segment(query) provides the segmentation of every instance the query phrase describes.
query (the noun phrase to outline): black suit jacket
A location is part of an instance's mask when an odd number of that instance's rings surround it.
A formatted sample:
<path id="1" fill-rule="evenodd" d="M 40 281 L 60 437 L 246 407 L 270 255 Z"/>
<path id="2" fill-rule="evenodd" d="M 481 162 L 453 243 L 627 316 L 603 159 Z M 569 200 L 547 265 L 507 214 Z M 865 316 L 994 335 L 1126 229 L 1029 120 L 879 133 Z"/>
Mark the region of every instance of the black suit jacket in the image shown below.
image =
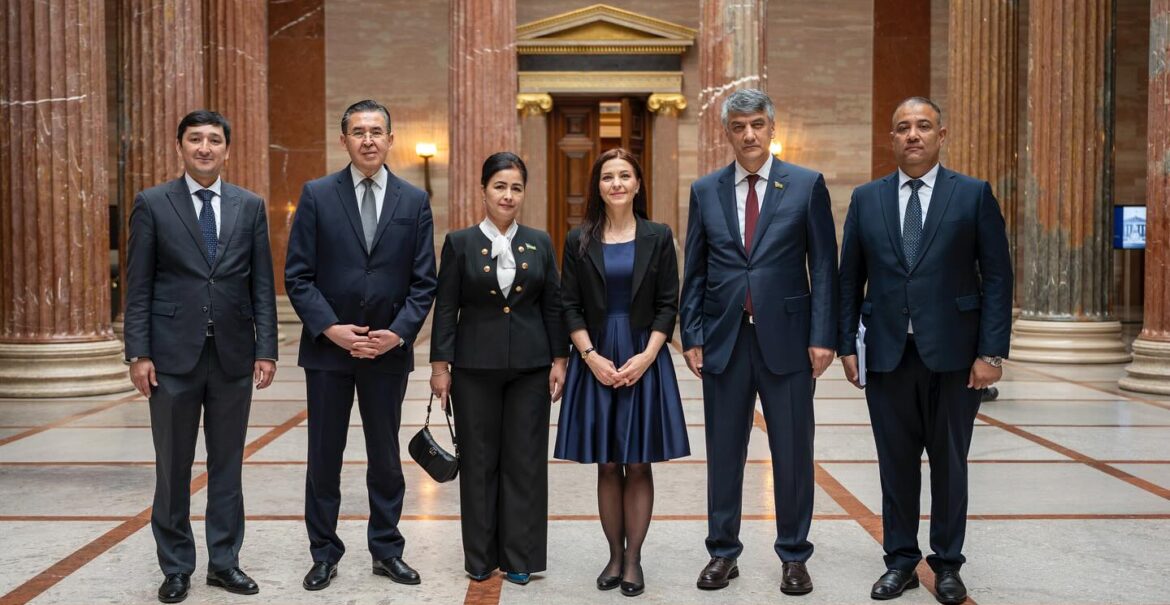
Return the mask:
<path id="1" fill-rule="evenodd" d="M 924 224 L 921 248 L 914 266 L 908 266 L 903 251 L 898 204 L 898 172 L 858 187 L 853 193 L 844 228 L 840 272 L 842 298 L 838 350 L 841 355 L 856 354 L 855 340 L 859 316 L 864 318 L 866 329 L 866 366 L 869 371 L 887 372 L 896 368 L 904 351 L 909 321 L 913 322 L 915 344 L 925 365 L 935 373 L 969 369 L 978 355 L 1008 356 L 1010 337 L 1013 277 L 1004 220 L 988 183 L 940 167 Z"/>
<path id="2" fill-rule="evenodd" d="M 367 250 L 349 166 L 336 173 L 305 183 L 290 232 L 285 271 L 286 292 L 303 325 L 298 364 L 309 369 L 350 372 L 367 363 L 376 371 L 387 373 L 406 373 L 414 368 L 412 345 L 433 302 L 436 283 L 432 217 L 427 194 L 390 173 L 372 250 Z M 389 329 L 404 339 L 406 346 L 395 348 L 373 360 L 359 360 L 324 336 L 323 330 L 335 324 L 354 324 L 376 330 Z"/>
<path id="3" fill-rule="evenodd" d="M 668 226 L 638 218 L 635 233 L 635 254 L 632 287 L 633 294 L 629 311 L 631 329 L 636 330 L 647 329 L 664 333 L 671 341 L 678 312 L 679 285 L 677 259 L 672 232 Z M 563 255 L 563 297 L 567 329 L 571 333 L 579 329 L 587 329 L 595 342 L 599 331 L 604 327 L 607 314 L 607 296 L 603 244 L 595 239 L 591 241 L 583 257 L 580 253 L 580 228 L 575 228 L 568 234 Z"/>
<path id="4" fill-rule="evenodd" d="M 500 292 L 496 272 L 497 260 L 490 257 L 492 243 L 477 225 L 447 234 L 442 249 L 435 314 L 432 326 L 431 362 L 446 361 L 457 367 L 476 369 L 519 369 L 536 368 L 550 365 L 553 358 L 567 356 L 566 334 L 562 314 L 561 289 L 550 238 L 545 232 L 520 225 L 512 241 L 517 267 L 512 287 L 507 297 Z"/>
<path id="5" fill-rule="evenodd" d="M 140 192 L 134 200 L 131 214 L 126 273 L 125 348 L 126 358 L 150 357 L 157 371 L 170 374 L 184 374 L 194 369 L 205 343 L 208 320 L 214 322 L 216 350 L 225 373 L 238 376 L 252 373 L 255 359 L 277 359 L 277 334 L 274 282 L 264 201 L 253 193 L 221 180 L 220 223 L 219 240 L 215 264 L 209 262 L 192 199 L 184 177 Z"/>

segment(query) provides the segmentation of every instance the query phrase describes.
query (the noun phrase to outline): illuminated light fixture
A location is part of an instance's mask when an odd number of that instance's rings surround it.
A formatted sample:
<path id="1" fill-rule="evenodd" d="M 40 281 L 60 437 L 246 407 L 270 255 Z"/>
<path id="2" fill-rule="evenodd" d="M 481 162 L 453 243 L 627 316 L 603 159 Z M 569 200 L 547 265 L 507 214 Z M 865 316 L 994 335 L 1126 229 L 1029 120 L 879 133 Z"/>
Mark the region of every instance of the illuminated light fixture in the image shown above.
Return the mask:
<path id="1" fill-rule="evenodd" d="M 416 144 L 416 154 L 422 158 L 430 158 L 435 156 L 436 152 L 436 144 L 421 142 Z"/>
<path id="2" fill-rule="evenodd" d="M 772 142 L 769 147 L 770 153 L 774 156 L 778 158 L 781 154 L 783 149 L 782 144 L 778 142 Z"/>

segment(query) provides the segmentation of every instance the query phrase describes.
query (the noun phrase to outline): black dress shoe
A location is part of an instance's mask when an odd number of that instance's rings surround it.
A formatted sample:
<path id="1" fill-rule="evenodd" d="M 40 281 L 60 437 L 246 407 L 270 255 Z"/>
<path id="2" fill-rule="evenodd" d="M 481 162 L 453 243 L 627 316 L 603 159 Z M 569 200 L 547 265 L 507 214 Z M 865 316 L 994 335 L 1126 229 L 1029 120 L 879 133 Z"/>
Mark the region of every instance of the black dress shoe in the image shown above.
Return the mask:
<path id="1" fill-rule="evenodd" d="M 622 596 L 633 597 L 643 594 L 645 588 L 643 572 L 639 563 L 637 566 L 637 578 L 631 581 L 627 581 L 624 576 L 621 578 L 620 585 Z"/>
<path id="2" fill-rule="evenodd" d="M 603 570 L 602 574 L 597 577 L 596 584 L 598 589 L 604 591 L 611 590 L 618 587 L 622 582 L 621 575 L 609 576 L 605 576 Z"/>
<path id="3" fill-rule="evenodd" d="M 220 587 L 232 593 L 246 595 L 257 594 L 259 591 L 258 585 L 238 567 L 234 567 L 227 569 L 213 572 L 209 571 L 207 578 L 207 585 Z"/>
<path id="4" fill-rule="evenodd" d="M 712 590 L 725 588 L 731 579 L 738 577 L 739 573 L 736 560 L 723 557 L 713 557 L 701 572 L 697 584 L 698 589 Z"/>
<path id="5" fill-rule="evenodd" d="M 794 561 L 792 562 L 784 562 L 782 568 L 782 575 L 781 592 L 788 595 L 796 596 L 808 594 L 813 591 L 813 584 L 804 562 Z"/>
<path id="6" fill-rule="evenodd" d="M 919 578 L 916 572 L 893 569 L 889 569 L 873 584 L 870 597 L 875 600 L 887 600 L 900 597 L 906 589 L 914 589 L 920 586 Z"/>
<path id="7" fill-rule="evenodd" d="M 419 574 L 399 557 L 394 557 L 380 561 L 374 561 L 373 566 L 373 572 L 374 574 L 388 577 L 396 583 L 412 585 L 420 584 L 421 580 Z"/>
<path id="8" fill-rule="evenodd" d="M 332 580 L 337 574 L 337 565 L 334 563 L 330 563 L 322 561 L 316 561 L 305 577 L 302 584 L 305 589 L 311 591 L 321 590 L 329 586 Z"/>
<path id="9" fill-rule="evenodd" d="M 945 605 L 957 605 L 964 602 L 967 598 L 967 590 L 959 574 L 958 570 L 944 570 L 936 573 L 936 581 L 935 586 L 936 600 Z"/>
<path id="10" fill-rule="evenodd" d="M 190 575 L 185 573 L 172 573 L 166 575 L 164 580 L 158 590 L 158 600 L 164 603 L 177 603 L 187 599 L 190 582 Z"/>

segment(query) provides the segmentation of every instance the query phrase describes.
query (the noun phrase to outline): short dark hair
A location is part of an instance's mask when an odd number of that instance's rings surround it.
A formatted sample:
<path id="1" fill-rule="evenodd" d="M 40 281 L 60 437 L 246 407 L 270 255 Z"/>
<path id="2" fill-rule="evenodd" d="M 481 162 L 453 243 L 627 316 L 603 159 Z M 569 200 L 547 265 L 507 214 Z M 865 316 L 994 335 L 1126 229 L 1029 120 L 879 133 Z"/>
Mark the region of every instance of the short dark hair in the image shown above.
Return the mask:
<path id="1" fill-rule="evenodd" d="M 497 152 L 488 157 L 483 164 L 481 176 L 481 186 L 486 187 L 492 176 L 503 170 L 512 169 L 518 169 L 521 174 L 523 183 L 527 185 L 527 169 L 522 159 L 514 153 L 510 152 Z"/>
<path id="2" fill-rule="evenodd" d="M 177 131 L 177 140 L 181 142 L 187 129 L 195 126 L 210 125 L 222 127 L 226 144 L 230 146 L 231 140 L 231 131 L 230 122 L 223 116 L 217 112 L 204 109 L 199 109 L 189 113 L 180 121 Z"/>
<path id="3" fill-rule="evenodd" d="M 387 107 L 373 100 L 368 99 L 360 101 L 349 106 L 345 111 L 341 119 L 341 130 L 342 134 L 348 134 L 348 121 L 351 115 L 355 113 L 370 112 L 380 112 L 385 118 L 386 122 L 387 132 L 392 131 L 390 114 Z"/>
<path id="4" fill-rule="evenodd" d="M 912 96 L 903 100 L 896 106 L 894 111 L 891 115 L 891 120 L 903 106 L 909 105 L 928 105 L 936 112 L 938 124 L 934 125 L 937 127 L 942 125 L 943 121 L 943 114 L 941 108 L 933 101 L 927 97 L 917 96 Z"/>

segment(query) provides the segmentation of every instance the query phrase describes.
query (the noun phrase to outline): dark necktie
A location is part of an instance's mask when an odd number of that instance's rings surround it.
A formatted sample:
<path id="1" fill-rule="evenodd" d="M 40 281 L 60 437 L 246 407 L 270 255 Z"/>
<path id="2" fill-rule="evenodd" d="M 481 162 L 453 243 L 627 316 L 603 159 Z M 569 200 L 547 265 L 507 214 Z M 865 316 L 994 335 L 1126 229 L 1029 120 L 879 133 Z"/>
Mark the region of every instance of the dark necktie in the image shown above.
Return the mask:
<path id="1" fill-rule="evenodd" d="M 365 239 L 367 246 L 367 251 L 371 250 L 373 241 L 377 226 L 377 216 L 375 204 L 376 204 L 373 190 L 374 182 L 371 178 L 365 178 L 361 183 L 365 187 L 362 198 L 360 210 L 362 226 Z"/>
<path id="2" fill-rule="evenodd" d="M 911 192 L 905 213 L 902 233 L 904 252 L 908 266 L 913 266 L 920 248 L 922 233 L 922 209 L 918 191 L 925 183 L 919 179 L 913 179 L 907 182 Z"/>
<path id="3" fill-rule="evenodd" d="M 216 225 L 215 212 L 212 206 L 212 200 L 215 196 L 214 192 L 208 189 L 201 189 L 195 193 L 202 202 L 202 207 L 198 217 L 203 240 L 208 257 L 210 263 L 214 264 L 216 256 L 218 235 Z"/>
<path id="4" fill-rule="evenodd" d="M 760 177 L 756 174 L 750 174 L 747 176 L 748 186 L 748 190 L 746 198 L 745 219 L 744 248 L 750 259 L 753 238 L 760 212 L 756 185 Z M 754 314 L 750 288 L 750 284 L 747 291 L 744 308 L 750 314 Z"/>

